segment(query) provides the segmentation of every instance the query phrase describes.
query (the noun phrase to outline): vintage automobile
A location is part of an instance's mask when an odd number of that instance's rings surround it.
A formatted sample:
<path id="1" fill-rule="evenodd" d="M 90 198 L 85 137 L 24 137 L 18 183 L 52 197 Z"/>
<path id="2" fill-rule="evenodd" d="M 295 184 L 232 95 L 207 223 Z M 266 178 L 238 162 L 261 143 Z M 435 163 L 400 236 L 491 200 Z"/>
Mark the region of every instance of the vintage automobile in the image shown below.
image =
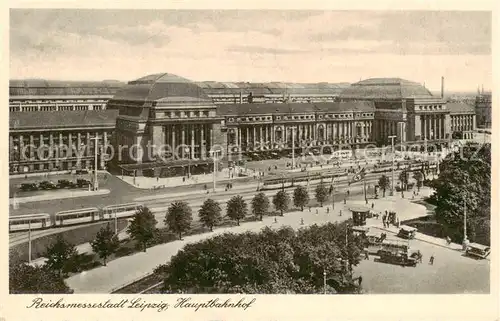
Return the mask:
<path id="1" fill-rule="evenodd" d="M 385 263 L 395 264 L 403 266 L 407 266 L 416 267 L 418 260 L 417 255 L 411 255 L 409 256 L 407 252 L 400 251 L 393 249 L 383 249 L 378 252 L 380 259 L 377 261 Z"/>
<path id="2" fill-rule="evenodd" d="M 490 253 L 490 247 L 476 243 L 469 243 L 466 250 L 466 255 L 482 259 L 485 259 Z"/>
<path id="3" fill-rule="evenodd" d="M 83 179 L 77 179 L 76 185 L 80 188 L 85 187 L 87 187 L 92 184 L 91 183 L 89 180 Z"/>
<path id="4" fill-rule="evenodd" d="M 386 238 L 386 234 L 382 232 L 368 231 L 365 236 L 366 236 L 366 239 L 369 246 L 378 245 L 382 244 L 382 243 Z"/>
<path id="5" fill-rule="evenodd" d="M 413 239 L 417 230 L 418 229 L 409 226 L 403 225 L 401 226 L 397 236 L 401 238 L 408 239 Z"/>
<path id="6" fill-rule="evenodd" d="M 39 183 L 39 189 L 49 190 L 50 189 L 56 189 L 58 188 L 57 185 L 50 181 L 43 181 Z"/>
<path id="7" fill-rule="evenodd" d="M 61 179 L 63 180 L 58 180 L 58 187 L 61 188 L 75 188 L 78 186 L 75 183 L 65 179 Z"/>
<path id="8" fill-rule="evenodd" d="M 38 188 L 37 184 L 33 183 L 22 183 L 20 187 L 21 191 L 34 191 L 38 190 Z"/>

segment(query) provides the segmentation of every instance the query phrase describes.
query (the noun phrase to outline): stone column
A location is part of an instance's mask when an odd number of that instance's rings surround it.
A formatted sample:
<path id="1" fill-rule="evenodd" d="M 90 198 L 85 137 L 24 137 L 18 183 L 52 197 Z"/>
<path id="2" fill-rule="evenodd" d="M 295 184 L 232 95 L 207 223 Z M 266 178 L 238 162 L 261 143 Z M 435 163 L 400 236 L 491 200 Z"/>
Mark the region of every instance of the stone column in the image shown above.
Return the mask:
<path id="1" fill-rule="evenodd" d="M 273 147 L 274 149 L 275 139 L 275 129 L 273 125 L 270 125 L 270 138 L 271 144 Z"/>
<path id="2" fill-rule="evenodd" d="M 178 156 L 176 152 L 176 125 L 172 124 L 171 129 L 171 145 L 172 159 L 174 159 L 174 161 L 177 157 Z"/>
<path id="3" fill-rule="evenodd" d="M 19 135 L 19 160 L 21 161 L 25 160 L 24 145 L 23 135 Z"/>
<path id="4" fill-rule="evenodd" d="M 242 132 L 240 127 L 237 127 L 238 137 L 238 146 L 239 150 L 241 150 L 241 146 L 242 142 L 241 136 Z"/>
<path id="5" fill-rule="evenodd" d="M 287 131 L 288 129 L 286 125 L 283 125 L 283 129 L 282 133 L 283 137 L 283 143 L 287 146 L 288 144 L 287 137 L 288 139 L 287 135 Z"/>
<path id="6" fill-rule="evenodd" d="M 263 142 L 264 144 L 263 133 L 263 125 L 260 125 L 259 128 L 259 134 L 260 146 L 260 150 L 263 150 L 264 149 Z"/>
<path id="7" fill-rule="evenodd" d="M 30 159 L 33 159 L 34 157 L 34 152 L 35 148 L 34 143 L 34 139 L 33 135 L 30 135 L 30 149 L 29 156 L 30 154 Z"/>
<path id="8" fill-rule="evenodd" d="M 194 125 L 190 125 L 191 129 L 191 146 L 190 159 L 192 159 L 194 158 L 195 142 L 195 134 Z"/>
<path id="9" fill-rule="evenodd" d="M 182 145 L 181 152 L 181 158 L 184 158 L 185 156 L 184 147 L 185 149 L 185 125 L 181 125 L 181 147 Z"/>
<path id="10" fill-rule="evenodd" d="M 246 126 L 246 150 L 248 150 L 248 146 L 250 142 L 249 138 L 250 134 L 249 128 L 250 127 Z"/>

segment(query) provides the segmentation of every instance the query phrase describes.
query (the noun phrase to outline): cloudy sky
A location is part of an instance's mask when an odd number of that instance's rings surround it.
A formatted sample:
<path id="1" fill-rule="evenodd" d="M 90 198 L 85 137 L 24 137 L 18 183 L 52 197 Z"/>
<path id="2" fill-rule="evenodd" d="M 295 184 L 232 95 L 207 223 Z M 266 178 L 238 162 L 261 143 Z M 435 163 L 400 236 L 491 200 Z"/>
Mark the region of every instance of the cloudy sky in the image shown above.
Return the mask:
<path id="1" fill-rule="evenodd" d="M 444 12 L 418 11 L 398 12 L 354 11 L 249 11 L 223 10 L 219 11 L 155 10 L 12 9 L 10 13 L 10 78 L 38 78 L 76 80 L 93 80 L 114 79 L 128 81 L 150 73 L 169 72 L 194 80 L 237 81 L 340 82 L 354 82 L 371 77 L 399 77 L 423 83 L 432 90 L 439 90 L 441 76 L 445 76 L 447 90 L 475 90 L 479 84 L 484 84 L 485 89 L 491 88 L 492 75 L 491 42 L 491 12 Z"/>

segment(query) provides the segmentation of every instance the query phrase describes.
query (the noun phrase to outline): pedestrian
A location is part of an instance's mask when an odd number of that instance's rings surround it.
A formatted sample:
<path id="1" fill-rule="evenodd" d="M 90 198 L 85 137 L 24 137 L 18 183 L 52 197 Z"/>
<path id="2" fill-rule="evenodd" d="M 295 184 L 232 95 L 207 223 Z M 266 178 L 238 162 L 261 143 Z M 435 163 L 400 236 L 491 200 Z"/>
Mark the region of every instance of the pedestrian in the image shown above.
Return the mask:
<path id="1" fill-rule="evenodd" d="M 316 214 L 318 214 L 318 209 L 316 209 Z"/>
<path id="2" fill-rule="evenodd" d="M 207 184 L 204 185 L 204 190 L 207 190 Z"/>
<path id="3" fill-rule="evenodd" d="M 434 257 L 435 256 L 431 255 L 429 263 L 431 265 L 433 265 L 434 261 Z"/>
<path id="4" fill-rule="evenodd" d="M 359 287 L 361 287 L 362 281 L 362 277 L 361 275 L 358 279 L 358 283 Z"/>
<path id="5" fill-rule="evenodd" d="M 344 198 L 343 202 L 344 200 L 344 204 L 346 204 L 346 198 Z"/>
<path id="6" fill-rule="evenodd" d="M 328 206 L 327 208 L 326 211 L 327 209 L 327 213 L 328 215 L 330 211 Z"/>
<path id="7" fill-rule="evenodd" d="M 302 217 L 301 220 L 301 225 L 304 225 L 304 221 Z"/>
<path id="8" fill-rule="evenodd" d="M 371 207 L 373 210 L 374 206 L 374 203 L 372 202 Z"/>
<path id="9" fill-rule="evenodd" d="M 348 188 L 347 193 L 348 197 L 350 194 L 350 190 Z"/>
<path id="10" fill-rule="evenodd" d="M 451 239 L 448 235 L 446 238 L 447 245 L 450 245 L 451 243 Z"/>
<path id="11" fill-rule="evenodd" d="M 365 250 L 365 258 L 363 259 L 368 260 L 369 260 L 369 254 L 368 250 Z"/>
<path id="12" fill-rule="evenodd" d="M 277 223 L 277 218 L 275 216 L 274 221 L 274 223 Z"/>
<path id="13" fill-rule="evenodd" d="M 309 212 L 311 212 L 311 207 L 309 206 L 308 210 L 309 208 Z"/>
<path id="14" fill-rule="evenodd" d="M 157 176 L 157 183 L 159 180 L 159 176 Z"/>
<path id="15" fill-rule="evenodd" d="M 339 216 L 342 216 L 342 210 L 339 211 Z"/>

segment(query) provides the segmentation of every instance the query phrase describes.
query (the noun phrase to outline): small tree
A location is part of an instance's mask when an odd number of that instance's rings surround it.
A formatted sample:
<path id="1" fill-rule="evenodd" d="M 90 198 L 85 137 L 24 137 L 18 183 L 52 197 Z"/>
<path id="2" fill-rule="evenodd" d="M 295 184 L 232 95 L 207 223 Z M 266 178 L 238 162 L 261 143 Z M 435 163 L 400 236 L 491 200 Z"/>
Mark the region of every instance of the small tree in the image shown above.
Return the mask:
<path id="1" fill-rule="evenodd" d="M 423 179 L 423 175 L 421 171 L 416 171 L 413 173 L 413 177 L 416 181 L 417 186 L 417 190 L 420 191 L 421 185 L 422 187 Z"/>
<path id="2" fill-rule="evenodd" d="M 70 265 L 72 259 L 73 260 L 77 253 L 76 249 L 74 245 L 68 242 L 59 234 L 55 239 L 57 240 L 48 247 L 44 256 L 47 258 L 46 265 L 48 269 L 56 273 L 61 277 L 65 271 L 65 268 Z"/>
<path id="3" fill-rule="evenodd" d="M 127 229 L 127 233 L 134 239 L 138 242 L 142 244 L 144 253 L 145 252 L 148 244 L 155 236 L 157 232 L 156 226 L 157 222 L 153 214 L 149 208 L 144 206 L 139 209 L 134 216 Z"/>
<path id="4" fill-rule="evenodd" d="M 295 188 L 293 196 L 293 202 L 294 206 L 301 208 L 301 211 L 303 211 L 304 207 L 308 204 L 309 200 L 309 196 L 307 188 L 301 185 L 300 185 Z"/>
<path id="5" fill-rule="evenodd" d="M 316 199 L 320 204 L 321 207 L 323 207 L 323 204 L 328 198 L 329 193 L 328 190 L 323 183 L 321 183 L 316 187 L 315 194 Z"/>
<path id="6" fill-rule="evenodd" d="M 262 219 L 263 215 L 267 214 L 269 210 L 269 205 L 270 205 L 268 197 L 263 193 L 262 192 L 257 194 L 256 194 L 252 200 L 251 204 L 252 206 L 252 213 L 262 221 Z"/>
<path id="7" fill-rule="evenodd" d="M 282 191 L 277 192 L 273 198 L 273 204 L 276 209 L 276 210 L 280 211 L 280 215 L 283 216 L 284 211 L 285 211 L 289 208 L 290 199 L 288 195 L 285 191 L 281 190 Z"/>
<path id="8" fill-rule="evenodd" d="M 117 250 L 119 246 L 119 241 L 117 235 L 114 234 L 110 227 L 109 222 L 106 227 L 102 227 L 95 237 L 95 239 L 90 242 L 93 251 L 103 260 L 103 263 L 106 267 L 107 258 Z"/>
<path id="9" fill-rule="evenodd" d="M 179 239 L 182 239 L 182 233 L 187 231 L 191 227 L 192 217 L 192 210 L 186 202 L 175 202 L 170 205 L 167 212 L 164 222 L 168 227 L 169 230 L 179 235 Z"/>
<path id="10" fill-rule="evenodd" d="M 237 196 L 233 196 L 227 203 L 227 209 L 226 207 L 227 216 L 232 219 L 237 221 L 237 225 L 239 225 L 239 221 L 245 217 L 247 213 L 247 205 L 242 196 L 238 195 Z"/>
<path id="11" fill-rule="evenodd" d="M 221 210 L 219 203 L 211 199 L 207 199 L 203 204 L 198 213 L 200 220 L 204 226 L 208 227 L 213 232 L 213 227 L 217 225 L 222 219 Z"/>
<path id="12" fill-rule="evenodd" d="M 383 193 L 383 197 L 385 197 L 386 189 L 389 188 L 389 179 L 386 175 L 382 175 L 379 179 L 378 184 L 381 189 L 382 189 Z"/>
<path id="13" fill-rule="evenodd" d="M 403 170 L 399 175 L 399 181 L 401 182 L 401 186 L 402 190 L 406 190 L 407 189 L 408 181 L 409 178 L 407 177 L 409 176 L 407 171 Z"/>

